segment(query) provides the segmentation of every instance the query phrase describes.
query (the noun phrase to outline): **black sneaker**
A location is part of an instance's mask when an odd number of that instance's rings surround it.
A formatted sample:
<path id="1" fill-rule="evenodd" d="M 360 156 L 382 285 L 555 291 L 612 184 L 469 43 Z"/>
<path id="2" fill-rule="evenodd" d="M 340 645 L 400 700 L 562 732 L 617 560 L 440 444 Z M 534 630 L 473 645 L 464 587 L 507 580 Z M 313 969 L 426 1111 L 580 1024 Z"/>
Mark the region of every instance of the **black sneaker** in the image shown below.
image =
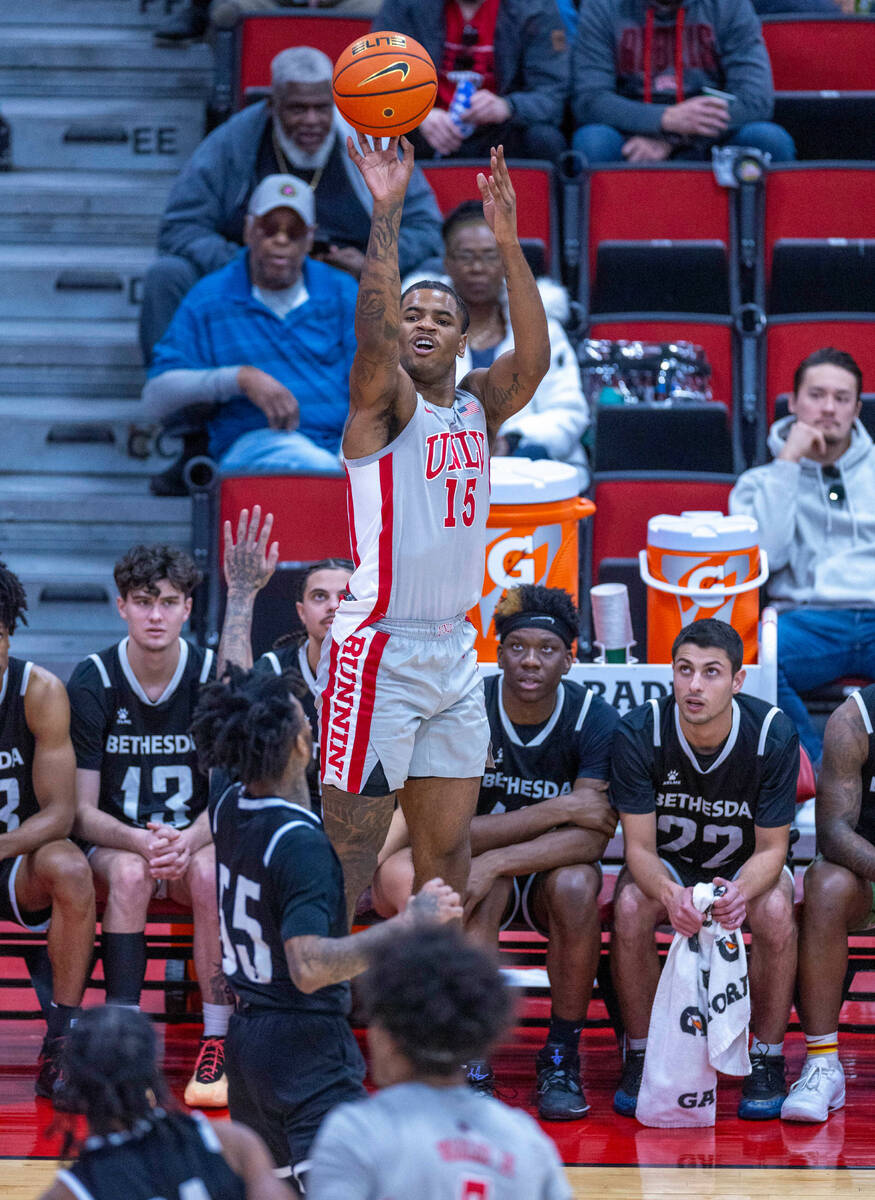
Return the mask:
<path id="1" fill-rule="evenodd" d="M 579 1054 L 560 1044 L 548 1042 L 536 1056 L 538 1113 L 542 1119 L 559 1121 L 580 1119 L 590 1110 L 580 1082 L 580 1065 Z"/>
<path id="2" fill-rule="evenodd" d="M 466 1082 L 473 1091 L 480 1095 L 490 1097 L 494 1096 L 495 1090 L 495 1079 L 494 1074 L 487 1060 L 475 1060 L 466 1065 Z"/>
<path id="3" fill-rule="evenodd" d="M 780 1116 L 782 1104 L 788 1093 L 788 1088 L 785 1077 L 785 1060 L 783 1055 L 750 1054 L 751 1074 L 745 1078 L 742 1088 L 742 1095 L 737 1112 L 739 1118 L 747 1120 L 770 1120 Z"/>
<path id="4" fill-rule="evenodd" d="M 64 1041 L 62 1036 L 51 1038 L 47 1034 L 43 1041 L 38 1062 L 38 1072 L 35 1087 L 35 1094 L 40 1097 L 54 1100 L 58 1088 L 61 1080 L 61 1069 L 60 1062 Z"/>
<path id="5" fill-rule="evenodd" d="M 613 1108 L 620 1115 L 634 1117 L 643 1075 L 645 1051 L 641 1050 L 627 1050 L 620 1085 L 613 1097 Z"/>

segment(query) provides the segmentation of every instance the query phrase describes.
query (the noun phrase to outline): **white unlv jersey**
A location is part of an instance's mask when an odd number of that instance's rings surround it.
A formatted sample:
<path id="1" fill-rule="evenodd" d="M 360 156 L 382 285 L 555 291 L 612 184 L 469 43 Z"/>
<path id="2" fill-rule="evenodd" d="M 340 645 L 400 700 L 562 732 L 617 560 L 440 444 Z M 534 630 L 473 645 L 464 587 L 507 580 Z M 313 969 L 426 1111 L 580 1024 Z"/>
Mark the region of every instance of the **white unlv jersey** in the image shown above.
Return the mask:
<path id="1" fill-rule="evenodd" d="M 480 598 L 483 582 L 486 521 L 489 509 L 489 455 L 485 414 L 479 399 L 457 387 L 452 408 L 428 405 L 417 393 L 415 412 L 402 432 L 380 452 L 360 459 L 343 459 L 348 473 L 348 506 L 353 559 L 356 567 L 347 587 L 352 598 L 342 600 L 331 627 L 334 640 L 339 643 L 356 630 L 383 618 L 432 622 L 447 620 L 469 610 Z"/>

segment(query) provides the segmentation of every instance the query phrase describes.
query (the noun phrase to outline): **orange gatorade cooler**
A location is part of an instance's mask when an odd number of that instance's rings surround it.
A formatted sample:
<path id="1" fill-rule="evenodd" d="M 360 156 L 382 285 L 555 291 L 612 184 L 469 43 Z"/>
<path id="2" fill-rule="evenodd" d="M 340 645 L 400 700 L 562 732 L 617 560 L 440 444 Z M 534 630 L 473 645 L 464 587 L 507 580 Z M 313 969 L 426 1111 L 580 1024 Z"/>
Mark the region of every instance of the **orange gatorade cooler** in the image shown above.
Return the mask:
<path id="1" fill-rule="evenodd" d="M 467 614 L 477 631 L 476 649 L 482 661 L 495 661 L 497 644 L 492 618 L 497 603 L 507 589 L 527 583 L 565 588 L 577 603 L 579 566 L 578 543 L 578 522 L 595 511 L 594 503 L 579 496 L 580 474 L 574 466 L 553 461 L 498 457 L 491 460 L 491 505 L 487 523 L 487 540 L 482 600 Z"/>
<path id="2" fill-rule="evenodd" d="M 647 616 L 647 659 L 654 663 L 670 663 L 672 643 L 680 629 L 693 620 L 711 617 L 731 623 L 744 641 L 744 662 L 755 663 L 757 658 L 759 606 L 758 590 L 769 576 L 766 550 L 760 550 L 758 522 L 749 516 L 729 516 L 713 511 L 686 511 L 679 516 L 659 514 L 648 521 L 647 548 L 639 554 L 640 574 L 648 589 Z"/>

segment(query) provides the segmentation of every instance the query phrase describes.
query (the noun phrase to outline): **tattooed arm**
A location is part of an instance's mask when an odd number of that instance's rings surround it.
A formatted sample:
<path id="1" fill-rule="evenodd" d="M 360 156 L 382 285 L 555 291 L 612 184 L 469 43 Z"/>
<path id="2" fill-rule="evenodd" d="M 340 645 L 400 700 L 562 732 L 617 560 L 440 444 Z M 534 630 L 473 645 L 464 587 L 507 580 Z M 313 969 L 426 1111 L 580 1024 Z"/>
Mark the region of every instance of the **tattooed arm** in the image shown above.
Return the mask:
<path id="1" fill-rule="evenodd" d="M 254 602 L 258 591 L 265 586 L 274 572 L 279 554 L 279 547 L 276 541 L 266 550 L 273 522 L 273 514 L 266 514 L 260 535 L 258 529 L 261 517 L 261 506 L 255 505 L 250 519 L 248 509 L 242 509 L 238 518 L 237 540 L 235 545 L 230 521 L 224 522 L 224 571 L 227 587 L 226 609 L 217 657 L 217 675 L 220 679 L 227 664 L 232 663 L 245 669 L 252 668 L 251 630 Z"/>
<path id="2" fill-rule="evenodd" d="M 408 901 L 405 911 L 385 922 L 371 927 L 361 933 L 340 938 L 301 936 L 288 939 L 285 943 L 286 958 L 291 978 L 297 988 L 307 994 L 327 986 L 348 980 L 367 969 L 372 952 L 387 940 L 397 936 L 402 930 L 421 925 L 440 924 L 462 917 L 461 897 L 440 879 L 432 879 Z"/>
<path id="3" fill-rule="evenodd" d="M 407 424 L 416 406 L 413 382 L 399 364 L 400 299 L 398 241 L 404 198 L 413 168 L 413 148 L 406 138 L 401 138 L 402 158 L 398 156 L 399 139 L 389 139 L 385 150 L 381 140 L 358 135 L 359 149 L 348 138 L 347 150 L 374 199 L 369 240 L 360 279 L 355 318 L 357 347 L 350 374 L 350 413 L 343 439 L 344 454 L 357 458 L 380 450 Z"/>
<path id="4" fill-rule="evenodd" d="M 514 339 L 514 349 L 498 357 L 485 374 L 473 372 L 463 381 L 464 386 L 479 396 L 484 404 L 490 438 L 494 438 L 501 424 L 527 404 L 550 367 L 551 351 L 546 317 L 538 288 L 521 248 L 517 232 L 516 199 L 502 148 L 492 149 L 489 177 L 478 173 L 477 180 L 483 201 L 484 217 L 494 233 L 502 259 L 506 281 L 510 321 Z"/>
<path id="5" fill-rule="evenodd" d="M 844 867 L 860 877 L 875 881 L 875 847 L 854 831 L 860 816 L 862 797 L 862 768 L 868 758 L 868 739 L 856 701 L 849 697 L 830 717 L 825 730 L 823 765 L 817 789 L 815 813 L 818 848 L 826 859 Z"/>

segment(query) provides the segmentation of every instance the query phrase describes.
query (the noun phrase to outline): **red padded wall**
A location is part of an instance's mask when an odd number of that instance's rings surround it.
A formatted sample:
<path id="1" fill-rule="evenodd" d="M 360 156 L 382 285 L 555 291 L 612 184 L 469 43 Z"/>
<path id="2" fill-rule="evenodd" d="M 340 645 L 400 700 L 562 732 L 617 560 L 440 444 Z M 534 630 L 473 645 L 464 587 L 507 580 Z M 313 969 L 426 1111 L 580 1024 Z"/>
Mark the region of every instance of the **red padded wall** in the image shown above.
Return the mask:
<path id="1" fill-rule="evenodd" d="M 240 509 L 260 504 L 263 514 L 273 512 L 274 522 L 271 539 L 279 542 L 280 562 L 314 562 L 326 557 L 351 557 L 346 499 L 346 476 L 291 475 L 226 476 L 220 483 L 218 536 L 220 567 L 223 557 L 223 524 L 226 519 L 231 521 L 235 536 Z"/>

